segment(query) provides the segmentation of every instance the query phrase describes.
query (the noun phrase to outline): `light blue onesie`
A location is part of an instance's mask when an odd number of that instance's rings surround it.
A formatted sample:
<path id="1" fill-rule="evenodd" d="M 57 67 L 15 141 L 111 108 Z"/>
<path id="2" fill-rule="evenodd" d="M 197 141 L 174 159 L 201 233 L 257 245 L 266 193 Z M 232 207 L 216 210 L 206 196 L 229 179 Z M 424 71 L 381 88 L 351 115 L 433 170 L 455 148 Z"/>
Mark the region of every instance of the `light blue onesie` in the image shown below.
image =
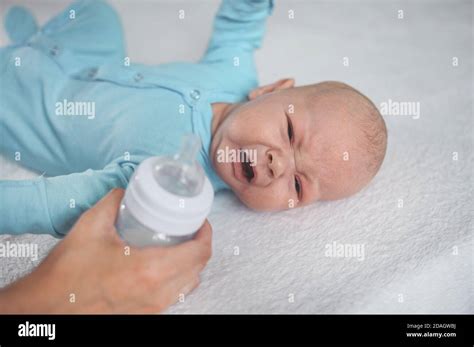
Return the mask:
<path id="1" fill-rule="evenodd" d="M 87 0 L 76 2 L 51 20 L 42 28 L 38 28 L 32 14 L 20 7 L 12 7 L 5 18 L 6 29 L 13 43 L 0 49 L 0 148 L 2 155 L 43 175 L 36 179 L 19 181 L 0 181 L 0 233 L 49 233 L 57 237 L 63 236 L 83 212 L 92 206 L 113 187 L 125 188 L 133 171 L 142 160 L 151 156 L 177 153 L 183 134 L 192 132 L 200 136 L 203 146 L 198 157 L 216 191 L 228 187 L 214 172 L 209 157 L 212 112 L 211 103 L 244 101 L 249 91 L 257 85 L 253 50 L 260 47 L 265 27 L 265 22 L 273 7 L 272 0 L 224 0 L 217 14 L 210 43 L 204 57 L 197 63 L 180 62 L 151 66 L 128 62 L 121 25 L 116 12 L 104 1 Z"/>

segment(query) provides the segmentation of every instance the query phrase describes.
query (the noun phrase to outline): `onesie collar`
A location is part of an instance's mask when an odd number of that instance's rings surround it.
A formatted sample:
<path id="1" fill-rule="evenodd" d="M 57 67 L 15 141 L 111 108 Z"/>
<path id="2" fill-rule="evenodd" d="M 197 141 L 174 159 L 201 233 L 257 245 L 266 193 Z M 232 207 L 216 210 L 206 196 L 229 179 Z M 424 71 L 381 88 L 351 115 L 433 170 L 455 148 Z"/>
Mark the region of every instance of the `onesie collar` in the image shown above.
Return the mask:
<path id="1" fill-rule="evenodd" d="M 242 97 L 236 94 L 221 92 L 201 92 L 201 98 L 199 102 L 194 105 L 192 115 L 193 132 L 201 137 L 202 145 L 200 152 L 200 161 L 206 173 L 214 188 L 215 192 L 225 189 L 230 189 L 230 187 L 218 176 L 213 167 L 210 157 L 211 135 L 211 127 L 213 115 L 211 104 L 219 102 L 228 103 L 234 103 L 243 101 Z"/>

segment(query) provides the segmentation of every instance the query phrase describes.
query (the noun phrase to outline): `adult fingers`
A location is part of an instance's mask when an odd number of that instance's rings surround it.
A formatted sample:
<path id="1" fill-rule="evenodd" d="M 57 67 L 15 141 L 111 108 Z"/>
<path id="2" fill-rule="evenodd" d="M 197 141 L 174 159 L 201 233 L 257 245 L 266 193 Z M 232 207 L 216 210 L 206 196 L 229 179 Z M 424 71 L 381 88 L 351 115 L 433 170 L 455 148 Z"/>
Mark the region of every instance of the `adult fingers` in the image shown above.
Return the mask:
<path id="1" fill-rule="evenodd" d="M 124 189 L 113 189 L 106 195 L 94 206 L 87 212 L 88 217 L 92 219 L 94 224 L 104 226 L 112 226 L 115 222 L 116 217 L 120 206 L 120 203 L 124 194 Z"/>
<path id="2" fill-rule="evenodd" d="M 207 219 L 205 221 L 198 231 L 195 237 L 194 236 L 194 241 L 195 241 L 202 245 L 206 247 L 211 246 L 212 242 L 212 228 L 210 224 Z"/>
<path id="3" fill-rule="evenodd" d="M 193 271 L 182 274 L 178 277 L 168 281 L 161 284 L 159 291 L 156 292 L 155 305 L 160 312 L 166 310 L 170 306 L 175 303 L 181 300 L 185 300 L 186 295 L 187 295 L 199 285 L 199 274 Z"/>
<path id="4" fill-rule="evenodd" d="M 212 253 L 212 229 L 210 224 L 206 220 L 198 231 L 194 239 L 173 247 L 168 247 L 166 251 L 170 257 L 176 259 L 176 260 L 183 270 L 194 268 L 202 269 L 210 258 Z"/>
<path id="5" fill-rule="evenodd" d="M 152 268 L 166 270 L 170 277 L 176 277 L 184 273 L 191 271 L 199 272 L 203 269 L 210 257 L 212 252 L 212 228 L 206 220 L 198 231 L 194 239 L 172 247 L 150 247 L 143 251 L 144 256 L 152 263 L 154 264 Z"/>

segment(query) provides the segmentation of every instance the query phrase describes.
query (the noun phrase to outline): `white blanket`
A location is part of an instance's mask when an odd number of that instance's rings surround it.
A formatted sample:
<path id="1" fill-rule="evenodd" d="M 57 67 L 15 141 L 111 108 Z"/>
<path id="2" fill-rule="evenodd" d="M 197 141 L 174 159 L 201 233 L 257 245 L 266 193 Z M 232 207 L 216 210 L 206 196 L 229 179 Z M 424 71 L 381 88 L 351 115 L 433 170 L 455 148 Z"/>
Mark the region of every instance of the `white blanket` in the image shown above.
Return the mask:
<path id="1" fill-rule="evenodd" d="M 473 313 L 472 173 L 473 169 L 472 126 L 472 29 L 470 1 L 431 2 L 417 1 L 405 2 L 277 1 L 274 13 L 269 21 L 264 47 L 256 54 L 262 84 L 284 77 L 295 77 L 298 85 L 325 80 L 342 80 L 359 88 L 379 106 L 388 101 L 419 102 L 421 117 L 385 115 L 389 133 L 389 148 L 381 171 L 369 186 L 357 195 L 341 201 L 317 203 L 309 207 L 278 213 L 259 213 L 248 210 L 230 192 L 217 195 L 210 218 L 214 230 L 213 256 L 203 274 L 200 287 L 182 302 L 171 307 L 168 312 L 195 313 Z M 196 60 L 206 47 L 217 2 L 111 1 L 123 18 L 128 47 L 132 60 L 153 64 L 173 60 Z M 0 258 L 0 287 L 31 271 L 40 262 L 19 258 Z M 12 3 L 21 3 L 31 8 L 42 22 L 64 7 L 64 3 L 39 1 L 1 1 L 0 13 Z M 0 242 L 38 242 L 41 257 L 45 256 L 58 240 L 48 236 L 25 235 L 18 237 L 0 236 Z M 1 158 L 1 179 L 20 179 L 36 176 Z M 327 252 L 353 244 L 361 253 L 347 253 L 342 257 Z M 178 9 L 185 9 L 186 21 L 177 21 Z M 294 10 L 295 19 L 288 19 L 289 10 Z M 6 43 L 5 33 L 1 31 L 0 42 Z M 344 66 L 344 57 L 348 58 L 349 66 Z M 152 33 L 171 32 L 165 36 Z"/>

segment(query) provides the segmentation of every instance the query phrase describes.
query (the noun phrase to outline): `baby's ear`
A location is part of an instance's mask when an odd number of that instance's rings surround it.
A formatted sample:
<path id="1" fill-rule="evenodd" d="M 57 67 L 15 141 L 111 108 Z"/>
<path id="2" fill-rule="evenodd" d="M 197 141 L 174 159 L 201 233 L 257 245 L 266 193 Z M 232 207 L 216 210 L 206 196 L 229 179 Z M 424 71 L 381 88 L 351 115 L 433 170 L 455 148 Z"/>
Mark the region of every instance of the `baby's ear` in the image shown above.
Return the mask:
<path id="1" fill-rule="evenodd" d="M 262 95 L 276 91 L 285 89 L 292 88 L 294 87 L 295 81 L 293 78 L 288 78 L 286 79 L 282 79 L 275 82 L 274 83 L 263 86 L 261 86 L 251 91 L 248 95 L 248 100 L 252 100 Z"/>

